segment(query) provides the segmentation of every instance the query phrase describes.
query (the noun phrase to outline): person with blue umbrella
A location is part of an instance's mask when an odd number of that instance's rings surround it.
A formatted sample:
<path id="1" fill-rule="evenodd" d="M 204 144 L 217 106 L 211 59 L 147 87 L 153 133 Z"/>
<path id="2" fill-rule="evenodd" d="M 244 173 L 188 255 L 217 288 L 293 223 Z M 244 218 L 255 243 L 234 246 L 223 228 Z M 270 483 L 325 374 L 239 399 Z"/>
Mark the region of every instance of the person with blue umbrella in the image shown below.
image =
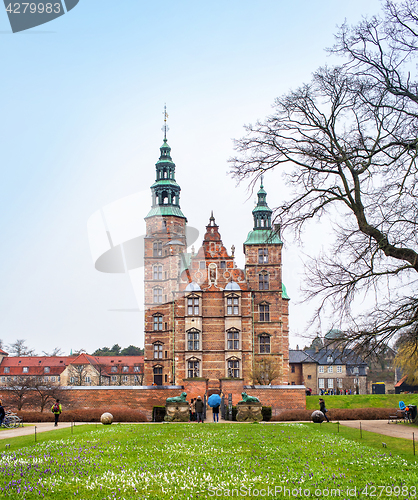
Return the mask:
<path id="1" fill-rule="evenodd" d="M 221 397 L 217 394 L 212 394 L 208 399 L 208 405 L 213 408 L 212 409 L 213 415 L 213 419 L 214 423 L 219 422 L 219 410 L 221 402 Z"/>

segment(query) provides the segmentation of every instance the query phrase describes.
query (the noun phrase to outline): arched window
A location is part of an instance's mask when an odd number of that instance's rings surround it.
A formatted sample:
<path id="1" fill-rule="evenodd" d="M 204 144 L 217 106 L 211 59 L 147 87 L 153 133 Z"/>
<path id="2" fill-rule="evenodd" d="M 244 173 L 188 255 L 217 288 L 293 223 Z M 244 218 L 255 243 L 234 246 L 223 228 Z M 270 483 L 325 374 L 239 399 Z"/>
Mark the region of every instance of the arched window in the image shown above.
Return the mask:
<path id="1" fill-rule="evenodd" d="M 230 378 L 240 378 L 240 363 L 238 358 L 230 358 L 227 362 L 227 376 Z"/>
<path id="2" fill-rule="evenodd" d="M 156 303 L 162 303 L 162 288 L 158 287 L 157 287 L 153 289 L 153 302 Z"/>
<path id="3" fill-rule="evenodd" d="M 239 298 L 236 294 L 227 296 L 227 315 L 239 315 Z"/>
<path id="4" fill-rule="evenodd" d="M 162 280 L 163 278 L 163 266 L 159 264 L 153 266 L 153 279 L 156 280 Z"/>
<path id="5" fill-rule="evenodd" d="M 200 331 L 194 328 L 187 331 L 187 350 L 191 351 L 192 350 L 200 350 Z"/>
<path id="6" fill-rule="evenodd" d="M 154 351 L 154 359 L 163 359 L 163 347 L 165 345 L 159 342 L 158 342 L 154 344 L 153 343 Z"/>
<path id="7" fill-rule="evenodd" d="M 159 314 L 155 314 L 153 317 L 153 327 L 154 331 L 162 331 L 163 329 L 163 315 Z"/>
<path id="8" fill-rule="evenodd" d="M 162 256 L 162 242 L 158 241 L 157 241 L 153 243 L 153 255 L 154 257 L 158 257 Z"/>
<path id="9" fill-rule="evenodd" d="M 270 352 L 270 336 L 267 334 L 261 334 L 259 337 L 259 352 L 265 354 L 269 354 Z"/>
<path id="10" fill-rule="evenodd" d="M 196 378 L 200 376 L 200 361 L 196 358 L 190 358 L 187 362 L 187 374 L 188 378 Z"/>
<path id="11" fill-rule="evenodd" d="M 153 374 L 154 384 L 157 385 L 162 385 L 163 381 L 163 367 L 158 365 L 153 367 Z"/>
<path id="12" fill-rule="evenodd" d="M 195 316 L 199 315 L 199 298 L 198 296 L 192 295 L 187 298 L 187 315 L 190 316 Z"/>
<path id="13" fill-rule="evenodd" d="M 239 332 L 236 328 L 232 328 L 227 331 L 227 349 L 230 350 L 238 350 L 239 348 Z"/>
<path id="14" fill-rule="evenodd" d="M 270 321 L 270 315 L 269 308 L 269 304 L 265 303 L 261 303 L 260 305 L 259 303 L 259 321 Z"/>
<path id="15" fill-rule="evenodd" d="M 262 271 L 259 275 L 259 290 L 269 290 L 269 276 L 267 272 L 266 271 Z"/>

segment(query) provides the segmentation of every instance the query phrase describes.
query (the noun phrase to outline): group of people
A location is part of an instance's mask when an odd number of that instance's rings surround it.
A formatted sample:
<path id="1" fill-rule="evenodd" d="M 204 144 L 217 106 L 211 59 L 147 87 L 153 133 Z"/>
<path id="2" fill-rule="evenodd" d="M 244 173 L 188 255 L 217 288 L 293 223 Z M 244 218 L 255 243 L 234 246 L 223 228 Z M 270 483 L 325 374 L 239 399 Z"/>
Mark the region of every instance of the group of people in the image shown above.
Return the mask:
<path id="1" fill-rule="evenodd" d="M 191 399 L 189 407 L 189 421 L 192 422 L 196 421 L 199 423 L 204 423 L 204 403 L 200 395 L 195 399 Z M 219 422 L 219 411 L 220 405 L 212 407 L 213 417 L 213 422 Z"/>

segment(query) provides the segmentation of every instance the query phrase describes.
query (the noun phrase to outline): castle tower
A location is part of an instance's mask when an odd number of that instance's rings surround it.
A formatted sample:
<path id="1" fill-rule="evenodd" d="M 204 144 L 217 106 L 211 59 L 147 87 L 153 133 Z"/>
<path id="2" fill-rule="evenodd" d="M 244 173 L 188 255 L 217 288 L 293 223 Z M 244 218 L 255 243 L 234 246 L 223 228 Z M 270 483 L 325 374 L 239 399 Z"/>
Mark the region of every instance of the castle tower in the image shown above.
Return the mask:
<path id="1" fill-rule="evenodd" d="M 268 206 L 266 200 L 267 195 L 263 185 L 263 178 L 261 178 L 261 185 L 257 194 L 258 200 L 256 207 L 252 211 L 254 222 L 253 229 L 248 235 L 244 245 L 244 250 L 246 261 L 245 267 L 246 279 L 252 291 L 253 309 L 253 352 L 252 369 L 258 358 L 262 358 L 273 365 L 279 368 L 281 374 L 278 378 L 276 383 L 287 383 L 288 377 L 288 337 L 289 333 L 288 316 L 288 297 L 282 281 L 282 264 L 281 253 L 283 244 L 277 231 L 272 228 L 271 219 L 272 211 Z"/>
<path id="2" fill-rule="evenodd" d="M 156 179 L 151 187 L 152 197 L 152 207 L 145 219 L 146 223 L 146 230 L 144 254 L 145 318 L 145 338 L 144 385 L 166 385 L 174 382 L 174 321 L 173 312 L 182 264 L 182 255 L 186 250 L 186 218 L 183 214 L 180 207 L 180 188 L 175 179 L 175 165 L 171 157 L 171 149 L 167 142 L 165 125 L 165 131 L 163 144 L 160 149 L 160 157 L 156 165 Z"/>

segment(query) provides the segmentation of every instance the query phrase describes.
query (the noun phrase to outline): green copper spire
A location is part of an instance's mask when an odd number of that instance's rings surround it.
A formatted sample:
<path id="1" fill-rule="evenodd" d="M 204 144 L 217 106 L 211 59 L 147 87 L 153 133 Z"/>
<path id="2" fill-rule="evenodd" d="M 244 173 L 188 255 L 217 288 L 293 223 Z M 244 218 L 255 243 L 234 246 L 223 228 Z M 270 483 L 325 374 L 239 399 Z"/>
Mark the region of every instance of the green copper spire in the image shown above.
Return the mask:
<path id="1" fill-rule="evenodd" d="M 261 176 L 261 181 L 260 188 L 257 194 L 258 200 L 256 207 L 252 211 L 254 222 L 253 230 L 249 233 L 246 241 L 243 245 L 257 244 L 255 245 L 266 244 L 282 244 L 279 235 L 271 228 L 271 220 L 272 210 L 268 206 L 266 200 L 267 193 L 264 189 L 263 182 L 263 176 Z"/>
<path id="2" fill-rule="evenodd" d="M 160 149 L 160 157 L 156 164 L 156 179 L 154 183 L 151 187 L 152 195 L 152 207 L 146 218 L 158 215 L 174 215 L 180 217 L 185 218 L 180 208 L 180 193 L 181 189 L 175 179 L 175 165 L 171 157 L 171 149 L 167 142 L 167 132 L 168 128 L 166 122 L 168 116 L 165 107 L 164 112 L 164 127 L 163 125 L 164 137 L 163 143 Z"/>

